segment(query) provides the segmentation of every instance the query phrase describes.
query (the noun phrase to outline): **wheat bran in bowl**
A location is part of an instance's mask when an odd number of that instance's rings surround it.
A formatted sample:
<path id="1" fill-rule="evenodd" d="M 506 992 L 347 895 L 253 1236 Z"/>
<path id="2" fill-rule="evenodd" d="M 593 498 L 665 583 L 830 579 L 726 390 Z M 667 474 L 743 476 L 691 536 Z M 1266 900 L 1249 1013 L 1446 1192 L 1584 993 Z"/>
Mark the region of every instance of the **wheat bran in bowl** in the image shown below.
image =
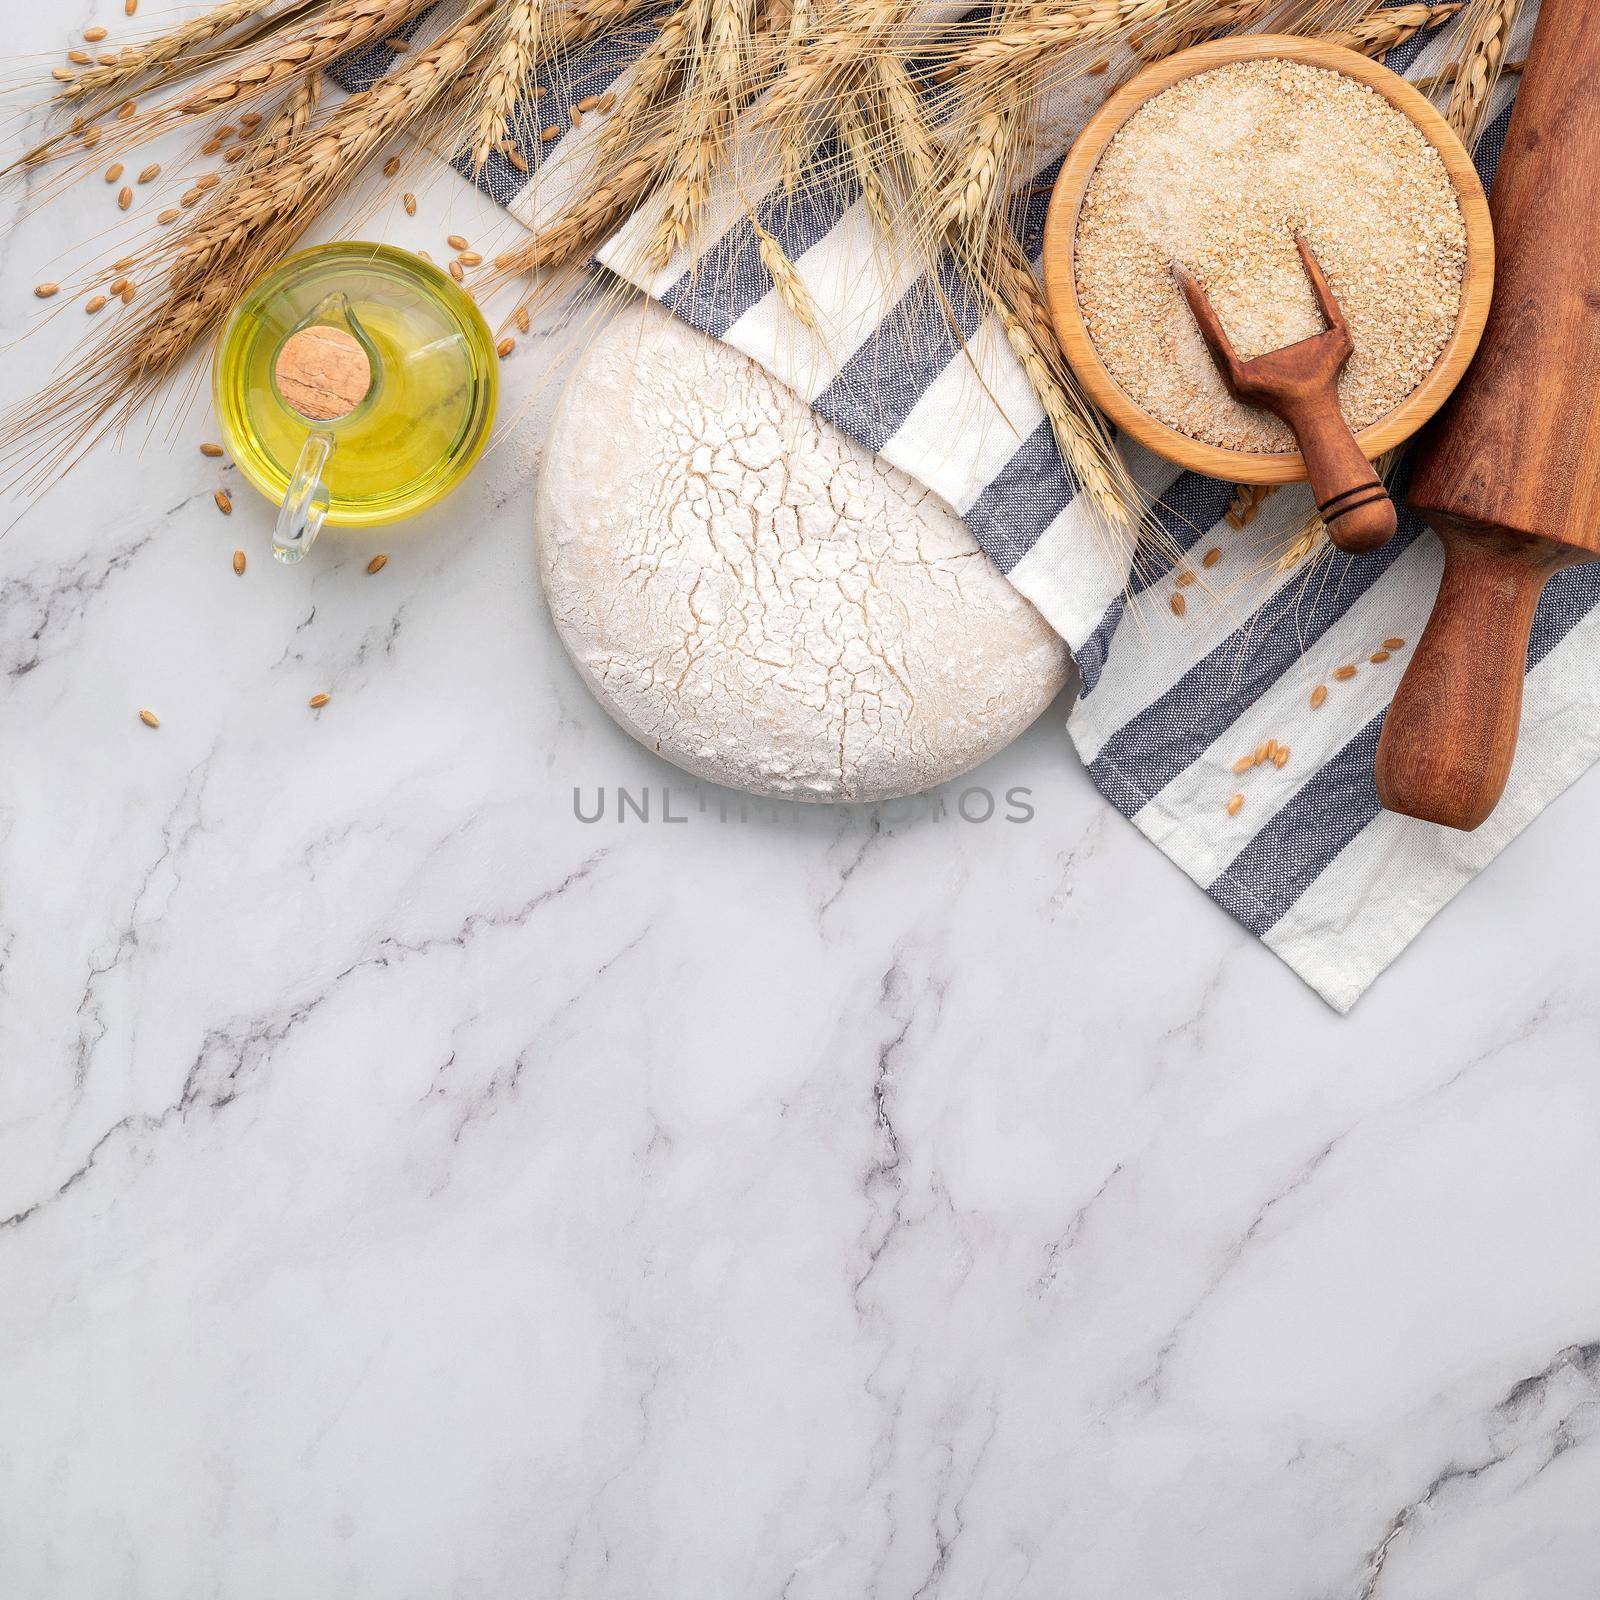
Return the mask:
<path id="1" fill-rule="evenodd" d="M 1354 351 L 1340 382 L 1341 407 L 1353 430 L 1365 429 L 1400 405 L 1428 376 L 1457 326 L 1467 259 L 1467 229 L 1455 187 L 1439 152 L 1416 125 L 1378 92 L 1339 71 L 1276 57 L 1234 62 L 1181 79 L 1136 110 L 1106 146 L 1091 178 L 1076 222 L 1074 276 L 1084 325 L 1111 378 L 1137 407 L 1186 436 L 1225 449 L 1283 454 L 1296 449 L 1288 427 L 1269 413 L 1239 404 L 1227 393 L 1170 270 L 1177 259 L 1202 281 L 1241 357 L 1248 359 L 1318 333 L 1325 328 L 1295 247 L 1293 233 L 1303 229 L 1329 278 L 1351 330 Z"/>

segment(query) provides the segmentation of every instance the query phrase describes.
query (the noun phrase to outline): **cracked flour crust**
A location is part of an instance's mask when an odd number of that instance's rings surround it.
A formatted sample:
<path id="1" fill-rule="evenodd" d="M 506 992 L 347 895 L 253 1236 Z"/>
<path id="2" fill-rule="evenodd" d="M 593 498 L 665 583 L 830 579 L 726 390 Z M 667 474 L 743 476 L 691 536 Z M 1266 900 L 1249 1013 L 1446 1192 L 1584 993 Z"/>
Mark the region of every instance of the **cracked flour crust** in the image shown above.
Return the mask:
<path id="1" fill-rule="evenodd" d="M 604 707 L 633 737 L 699 778 L 763 795 L 815 801 L 886 799 L 944 783 L 1004 747 L 1037 717 L 1065 684 L 1070 661 L 1063 643 L 980 550 L 968 529 L 941 501 L 846 438 L 748 358 L 651 306 L 616 319 L 572 375 L 552 423 L 536 509 L 536 548 L 545 591 L 563 644 Z"/>

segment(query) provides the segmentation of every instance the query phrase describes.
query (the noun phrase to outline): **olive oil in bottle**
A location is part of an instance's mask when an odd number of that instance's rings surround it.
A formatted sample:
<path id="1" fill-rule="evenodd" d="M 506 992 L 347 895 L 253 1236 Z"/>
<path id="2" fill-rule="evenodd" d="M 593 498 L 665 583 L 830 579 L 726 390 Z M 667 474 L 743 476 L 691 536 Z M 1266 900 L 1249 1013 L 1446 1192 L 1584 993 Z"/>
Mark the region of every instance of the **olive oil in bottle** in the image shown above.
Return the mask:
<path id="1" fill-rule="evenodd" d="M 248 482 L 282 506 L 273 552 L 283 561 L 299 561 L 323 526 L 367 526 L 399 519 L 435 504 L 459 484 L 487 443 L 497 402 L 498 376 L 492 336 L 475 304 L 449 277 L 411 254 L 376 243 L 344 242 L 316 247 L 286 259 L 248 290 L 220 335 L 214 363 L 214 400 L 228 448 Z"/>

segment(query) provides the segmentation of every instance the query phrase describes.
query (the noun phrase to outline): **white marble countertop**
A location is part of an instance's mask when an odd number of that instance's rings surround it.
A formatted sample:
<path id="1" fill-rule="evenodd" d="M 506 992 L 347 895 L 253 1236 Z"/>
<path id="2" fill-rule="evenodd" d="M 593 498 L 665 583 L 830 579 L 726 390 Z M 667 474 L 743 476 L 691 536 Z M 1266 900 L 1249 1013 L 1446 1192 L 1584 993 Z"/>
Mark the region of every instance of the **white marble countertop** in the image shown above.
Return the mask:
<path id="1" fill-rule="evenodd" d="M 1097 799 L 1053 713 L 968 783 L 1031 790 L 1031 821 L 769 807 L 727 817 L 605 719 L 561 654 L 533 577 L 529 532 L 544 346 L 508 362 L 504 441 L 438 513 L 380 536 L 330 533 L 298 570 L 267 560 L 268 507 L 195 445 L 215 432 L 203 402 L 149 439 L 140 430 L 33 503 L 11 496 L 0 554 L 0 1589 L 18 1600 L 824 1599 L 1124 1600 L 1590 1600 L 1600 1588 L 1600 1093 L 1591 776 L 1450 908 L 1347 1020 L 1338 1018 Z M 7 402 L 46 382 L 78 328 L 63 318 L 19 345 L 43 263 L 87 230 L 69 205 L 26 217 L 8 190 L 1 293 Z M 385 208 L 363 229 L 413 245 L 508 224 L 445 173 L 410 220 Z M 618 785 L 689 813 L 682 825 L 615 820 Z M 15 8 L 28 51 L 55 46 L 62 19 Z M 599 824 L 574 815 L 601 785 L 613 804 Z"/>

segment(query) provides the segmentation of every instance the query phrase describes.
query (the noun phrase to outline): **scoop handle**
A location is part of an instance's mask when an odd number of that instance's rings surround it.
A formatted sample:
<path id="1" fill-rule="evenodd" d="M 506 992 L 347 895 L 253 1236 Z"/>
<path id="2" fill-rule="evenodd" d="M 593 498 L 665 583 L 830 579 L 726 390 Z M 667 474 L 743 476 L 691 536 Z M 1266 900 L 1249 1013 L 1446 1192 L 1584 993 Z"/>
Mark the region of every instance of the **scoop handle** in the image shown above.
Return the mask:
<path id="1" fill-rule="evenodd" d="M 1277 409 L 1296 436 L 1316 502 L 1334 545 L 1348 553 L 1365 553 L 1381 548 L 1395 535 L 1398 517 L 1390 494 L 1361 449 L 1340 408 L 1336 384 L 1316 388 Z"/>
<path id="2" fill-rule="evenodd" d="M 1376 755 L 1374 778 L 1384 808 L 1462 831 L 1474 830 L 1492 813 L 1505 788 L 1516 747 L 1530 632 L 1544 583 L 1567 561 L 1548 543 L 1498 532 L 1441 528 L 1446 563 L 1434 609 L 1387 714 Z"/>

